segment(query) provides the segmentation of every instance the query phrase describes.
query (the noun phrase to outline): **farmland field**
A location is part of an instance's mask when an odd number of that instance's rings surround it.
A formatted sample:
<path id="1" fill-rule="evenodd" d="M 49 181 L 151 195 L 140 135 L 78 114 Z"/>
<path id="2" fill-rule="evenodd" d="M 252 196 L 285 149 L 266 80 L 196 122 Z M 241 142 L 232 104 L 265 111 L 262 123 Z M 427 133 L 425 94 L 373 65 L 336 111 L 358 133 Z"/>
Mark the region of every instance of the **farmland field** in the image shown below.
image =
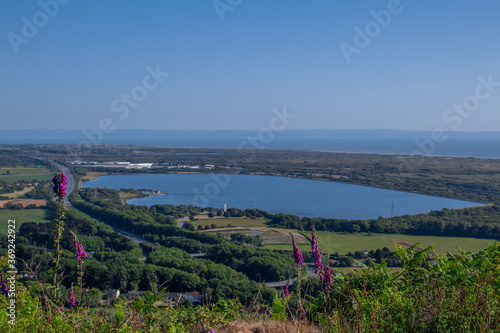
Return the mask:
<path id="1" fill-rule="evenodd" d="M 5 235 L 7 234 L 7 226 L 8 220 L 16 220 L 16 231 L 18 231 L 20 226 L 24 223 L 29 222 L 51 222 L 53 217 L 50 210 L 42 209 L 25 209 L 23 210 L 0 210 L 0 234 Z"/>
<path id="2" fill-rule="evenodd" d="M 494 239 L 463 238 L 459 237 L 418 236 L 395 234 L 378 234 L 374 233 L 370 236 L 366 233 L 348 234 L 334 233 L 326 231 L 317 231 L 317 235 L 324 253 L 334 253 L 345 254 L 361 250 L 374 250 L 386 247 L 394 251 L 396 242 L 402 245 L 404 243 L 412 245 L 418 242 L 423 244 L 418 247 L 423 248 L 433 245 L 437 253 L 444 253 L 448 251 L 452 253 L 459 253 L 457 247 L 466 251 L 477 252 L 494 243 Z M 295 234 L 299 233 L 299 230 L 266 227 L 264 219 L 256 220 L 244 218 L 217 218 L 207 219 L 202 218 L 191 222 L 195 227 L 215 224 L 219 227 L 226 227 L 228 224 L 240 227 L 251 228 L 265 239 L 266 245 L 262 248 L 291 250 L 291 242 L 282 244 L 275 244 L 281 241 L 290 239 L 289 234 L 291 231 Z M 305 243 L 303 237 L 298 237 L 299 248 L 303 251 L 310 252 L 311 248 L 307 240 L 310 240 L 311 232 L 300 232 L 307 239 Z M 213 229 L 212 232 L 239 232 L 250 235 L 252 234 L 238 228 L 230 228 L 228 229 Z"/>
<path id="3" fill-rule="evenodd" d="M 50 180 L 54 177 L 54 173 L 47 168 L 43 167 L 19 167 L 5 168 L 5 167 L 0 169 L 0 179 L 5 181 L 12 182 L 23 180 L 28 181 L 38 180 L 39 181 L 46 180 Z"/>
<path id="4" fill-rule="evenodd" d="M 33 204 L 37 206 L 45 206 L 46 204 L 46 200 L 42 199 L 14 199 L 12 200 L 0 200 L 0 208 L 3 208 L 7 203 L 14 204 L 14 205 L 19 203 L 23 205 L 25 209 L 28 205 Z"/>
<path id="5" fill-rule="evenodd" d="M 422 243 L 419 247 L 424 248 L 433 245 L 437 253 L 444 253 L 448 251 L 452 253 L 459 253 L 457 247 L 463 250 L 468 251 L 477 252 L 487 247 L 488 244 L 492 244 L 496 241 L 492 239 L 462 238 L 456 237 L 420 236 L 416 236 L 396 234 L 373 234 L 369 237 L 367 233 L 349 234 L 340 234 L 324 231 L 320 231 L 316 233 L 324 253 L 335 253 L 344 254 L 361 250 L 374 250 L 386 247 L 391 250 L 395 250 L 395 242 L 404 242 L 412 245 L 418 242 Z M 274 244 L 264 246 L 264 248 L 271 249 L 280 249 L 291 250 L 291 244 Z M 311 248 L 309 244 L 300 244 L 299 247 L 302 251 L 310 252 Z M 310 232 L 303 232 L 301 233 L 310 239 Z"/>
<path id="6" fill-rule="evenodd" d="M 34 187 L 32 186 L 27 186 L 22 190 L 9 193 L 2 193 L 2 196 L 10 199 L 14 199 L 20 197 L 34 189 Z"/>
<path id="7" fill-rule="evenodd" d="M 266 224 L 266 219 L 258 219 L 236 218 L 202 218 L 197 220 L 191 221 L 195 228 L 197 228 L 199 224 L 203 227 L 207 225 L 215 224 L 219 227 L 230 225 L 250 227 L 266 227 L 265 222 Z"/>

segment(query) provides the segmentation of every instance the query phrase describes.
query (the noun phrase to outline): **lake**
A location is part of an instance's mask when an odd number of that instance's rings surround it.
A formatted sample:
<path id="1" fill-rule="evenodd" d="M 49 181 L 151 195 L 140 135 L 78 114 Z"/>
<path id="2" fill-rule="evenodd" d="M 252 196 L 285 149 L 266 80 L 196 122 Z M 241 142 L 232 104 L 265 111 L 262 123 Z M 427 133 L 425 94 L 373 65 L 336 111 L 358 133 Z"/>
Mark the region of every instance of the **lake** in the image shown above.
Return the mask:
<path id="1" fill-rule="evenodd" d="M 291 214 L 301 216 L 352 219 L 369 219 L 401 215 L 423 213 L 434 210 L 462 208 L 482 205 L 481 203 L 444 198 L 341 183 L 272 176 L 242 175 L 172 174 L 140 174 L 136 175 L 121 175 L 103 176 L 96 180 L 85 182 L 84 187 L 95 187 L 117 189 L 127 188 L 148 189 L 171 193 L 167 195 L 161 195 L 129 200 L 130 204 L 146 205 L 150 206 L 155 204 L 188 205 L 222 208 L 226 203 L 228 208 L 257 208 L 274 214 L 279 213 Z"/>

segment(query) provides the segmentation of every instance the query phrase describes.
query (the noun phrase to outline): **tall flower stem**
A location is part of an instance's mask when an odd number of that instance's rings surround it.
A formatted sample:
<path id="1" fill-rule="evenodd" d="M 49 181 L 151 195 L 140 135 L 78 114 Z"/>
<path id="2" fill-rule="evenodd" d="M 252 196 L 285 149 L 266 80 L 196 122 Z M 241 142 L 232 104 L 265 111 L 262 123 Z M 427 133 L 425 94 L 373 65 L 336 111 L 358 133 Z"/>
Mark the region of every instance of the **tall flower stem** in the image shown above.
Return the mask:
<path id="1" fill-rule="evenodd" d="M 80 300 L 81 296 L 83 289 L 83 266 L 84 262 L 83 259 L 87 257 L 86 253 L 84 249 L 84 248 L 79 241 L 77 236 L 74 232 L 70 231 L 74 239 L 74 243 L 76 259 L 78 261 L 78 265 L 77 265 L 79 272 L 78 280 L 77 281 L 80 288 L 80 294 L 79 298 Z"/>
<path id="2" fill-rule="evenodd" d="M 301 250 L 299 249 L 294 236 L 291 232 L 292 241 L 293 249 L 295 259 L 296 267 L 296 295 L 297 303 L 298 309 L 297 307 L 298 315 L 300 320 L 305 320 L 305 312 L 302 305 L 301 298 L 301 274 L 303 262 L 303 258 Z"/>
<path id="3" fill-rule="evenodd" d="M 68 305 L 69 309 L 70 309 L 76 305 L 76 301 L 74 297 L 74 293 L 73 286 L 71 286 L 69 300 Z"/>
<path id="4" fill-rule="evenodd" d="M 323 286 L 328 290 L 330 290 L 332 282 L 332 278 L 330 266 L 328 264 L 328 256 L 326 263 L 326 269 L 322 262 L 321 252 L 322 250 L 319 245 L 319 241 L 315 233 L 315 231 L 313 228 L 311 243 L 312 251 L 312 255 L 314 259 L 315 263 L 315 274 L 318 274 L 319 279 L 323 282 Z"/>
<path id="5" fill-rule="evenodd" d="M 54 272 L 54 286 L 58 285 L 57 284 L 58 276 L 58 272 L 60 268 L 61 244 L 62 234 L 64 230 L 65 206 L 66 189 L 67 181 L 67 176 L 62 173 L 57 173 L 53 180 L 54 185 L 53 189 L 56 196 L 56 210 L 55 214 L 54 245 L 54 261 L 55 265 Z"/>

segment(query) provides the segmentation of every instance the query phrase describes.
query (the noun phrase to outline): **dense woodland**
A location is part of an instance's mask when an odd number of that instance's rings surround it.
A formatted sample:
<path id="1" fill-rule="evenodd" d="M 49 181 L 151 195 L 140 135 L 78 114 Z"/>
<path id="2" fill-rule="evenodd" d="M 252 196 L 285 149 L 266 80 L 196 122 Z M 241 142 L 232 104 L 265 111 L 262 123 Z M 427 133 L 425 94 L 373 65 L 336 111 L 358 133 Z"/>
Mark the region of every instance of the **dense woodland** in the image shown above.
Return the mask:
<path id="1" fill-rule="evenodd" d="M 445 209 L 424 214 L 412 215 L 406 215 L 389 218 L 380 217 L 372 220 L 350 220 L 300 217 L 292 215 L 280 214 L 275 215 L 270 223 L 272 225 L 301 230 L 323 230 L 348 233 L 363 232 L 418 235 L 463 237 L 488 238 L 500 239 L 500 205 L 487 206 L 454 210 Z"/>
<path id="2" fill-rule="evenodd" d="M 163 287 L 173 291 L 202 291 L 215 302 L 221 299 L 238 297 L 243 303 L 248 301 L 260 287 L 248 278 L 259 267 L 248 266 L 245 274 L 235 270 L 228 265 L 227 259 L 212 260 L 211 255 L 206 259 L 194 259 L 185 251 L 180 248 L 168 248 L 156 243 L 151 246 L 139 246 L 131 240 L 115 232 L 108 226 L 75 209 L 69 209 L 66 216 L 66 227 L 78 233 L 80 241 L 92 256 L 85 261 L 85 274 L 83 278 L 87 287 L 103 289 L 114 288 L 124 291 L 139 290 L 148 290 Z M 234 244 L 212 235 L 205 235 L 154 222 L 150 226 L 156 231 L 167 234 L 174 230 L 186 240 L 199 238 L 206 244 L 217 245 L 218 249 L 229 251 Z M 44 251 L 20 243 L 17 254 L 22 258 L 32 258 L 39 265 L 37 269 L 44 273 L 39 276 L 42 281 L 52 276 L 50 256 Z M 24 223 L 20 230 L 20 239 L 31 239 L 37 243 L 43 244 L 53 238 L 53 225 L 45 223 Z M 62 266 L 69 282 L 77 273 L 74 255 L 70 252 L 72 241 L 70 234 L 65 232 L 62 242 L 64 248 Z M 246 253 L 241 257 L 250 260 L 259 259 L 265 265 L 274 266 L 276 257 L 267 257 L 262 249 L 261 253 Z M 273 291 L 264 287 L 261 291 L 261 296 L 268 301 L 272 300 Z M 283 269 L 288 269 L 294 265 L 290 255 L 282 254 L 280 260 L 290 263 Z M 138 216 L 132 209 L 129 214 L 118 215 L 122 217 L 128 216 L 131 221 Z M 273 278 L 284 273 L 280 271 L 268 276 Z M 82 203 L 76 202 L 76 206 L 84 207 Z M 144 256 L 148 256 L 146 262 L 142 262 Z M 107 214 L 100 216 L 106 218 Z"/>

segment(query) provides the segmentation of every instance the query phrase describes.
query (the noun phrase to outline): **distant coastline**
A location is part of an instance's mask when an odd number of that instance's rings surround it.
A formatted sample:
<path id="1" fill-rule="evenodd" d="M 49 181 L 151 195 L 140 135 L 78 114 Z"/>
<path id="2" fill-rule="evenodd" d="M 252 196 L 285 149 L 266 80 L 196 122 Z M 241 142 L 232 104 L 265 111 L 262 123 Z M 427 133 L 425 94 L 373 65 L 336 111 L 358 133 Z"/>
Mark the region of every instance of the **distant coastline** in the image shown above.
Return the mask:
<path id="1" fill-rule="evenodd" d="M 128 194 L 127 196 L 122 198 L 125 203 L 131 199 L 137 199 L 155 196 L 169 195 L 172 193 L 159 191 L 158 190 L 146 189 L 121 189 L 121 195 Z M 99 176 L 94 174 L 90 176 L 86 176 L 83 178 L 92 178 L 90 179 L 81 180 L 82 182 L 82 187 L 86 187 L 83 184 L 100 179 L 100 176 L 106 176 L 113 175 L 109 173 L 100 173 Z"/>
<path id="2" fill-rule="evenodd" d="M 275 135 L 272 140 L 264 145 L 264 149 L 317 151 L 326 152 L 413 155 L 417 152 L 428 156 L 490 158 L 500 159 L 500 132 L 446 132 L 447 139 L 441 143 L 432 142 L 432 135 L 430 131 L 367 130 L 286 130 Z M 258 131 L 211 131 L 143 130 L 117 130 L 105 135 L 99 144 L 120 145 L 131 145 L 157 147 L 213 149 L 236 149 L 251 136 L 255 136 Z M 87 140 L 80 130 L 0 130 L 0 144 L 78 144 Z M 256 148 L 248 145 L 244 148 Z"/>

